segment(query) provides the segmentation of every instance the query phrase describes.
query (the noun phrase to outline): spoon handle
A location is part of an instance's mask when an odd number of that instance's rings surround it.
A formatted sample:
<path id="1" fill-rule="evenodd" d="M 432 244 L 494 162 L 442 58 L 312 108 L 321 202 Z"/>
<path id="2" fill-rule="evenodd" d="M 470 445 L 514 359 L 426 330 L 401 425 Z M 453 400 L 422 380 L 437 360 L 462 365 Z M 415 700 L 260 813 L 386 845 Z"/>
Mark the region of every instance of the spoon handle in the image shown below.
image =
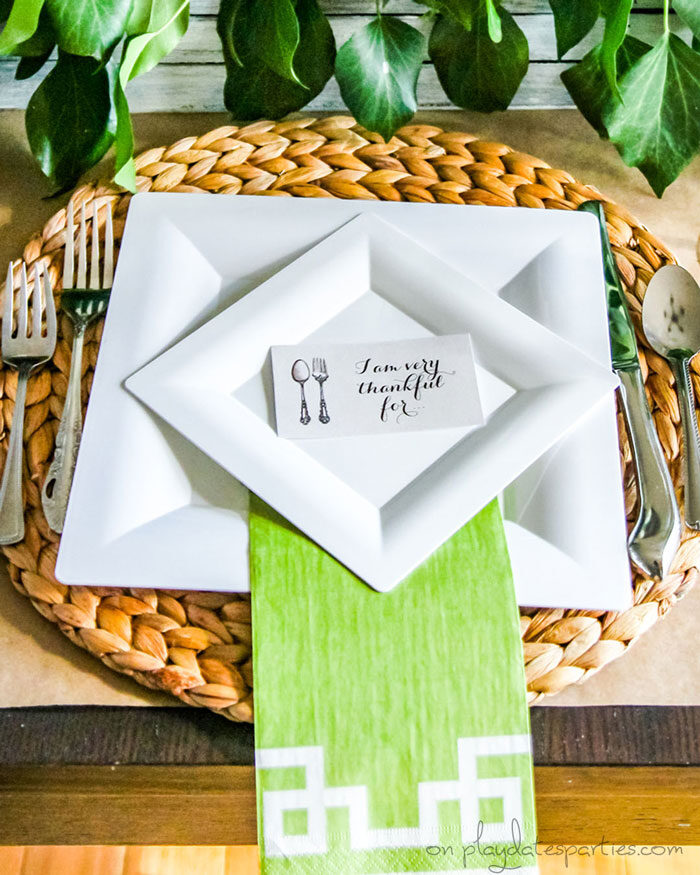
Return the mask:
<path id="1" fill-rule="evenodd" d="M 680 543 L 681 522 L 672 481 L 656 431 L 645 393 L 643 381 L 639 368 L 619 371 L 621 398 L 636 471 L 639 496 L 639 512 L 637 521 L 630 535 L 628 545 L 630 556 L 635 564 L 650 577 L 662 577 L 666 574 Z"/>
<path id="2" fill-rule="evenodd" d="M 300 382 L 301 398 L 301 402 L 300 423 L 304 425 L 308 425 L 311 420 L 305 396 L 304 384 Z"/>
<path id="3" fill-rule="evenodd" d="M 685 521 L 687 526 L 696 530 L 700 529 L 700 438 L 695 407 L 695 398 L 689 370 L 689 358 L 669 358 L 674 373 L 681 410 L 684 451 L 683 456 Z"/>

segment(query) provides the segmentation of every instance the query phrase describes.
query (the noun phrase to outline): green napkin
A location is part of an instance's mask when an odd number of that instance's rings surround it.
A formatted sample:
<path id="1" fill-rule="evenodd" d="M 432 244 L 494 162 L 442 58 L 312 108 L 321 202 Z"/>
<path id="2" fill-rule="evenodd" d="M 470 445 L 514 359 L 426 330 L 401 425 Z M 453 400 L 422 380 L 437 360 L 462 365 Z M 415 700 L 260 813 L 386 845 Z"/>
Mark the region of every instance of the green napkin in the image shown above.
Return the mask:
<path id="1" fill-rule="evenodd" d="M 535 872 L 535 825 L 528 714 L 517 609 L 501 517 L 496 502 L 490 504 L 390 593 L 375 592 L 258 499 L 251 499 L 250 548 L 256 702 L 256 752 L 259 837 L 263 875 L 282 873 L 328 874 L 501 870 L 505 867 Z"/>

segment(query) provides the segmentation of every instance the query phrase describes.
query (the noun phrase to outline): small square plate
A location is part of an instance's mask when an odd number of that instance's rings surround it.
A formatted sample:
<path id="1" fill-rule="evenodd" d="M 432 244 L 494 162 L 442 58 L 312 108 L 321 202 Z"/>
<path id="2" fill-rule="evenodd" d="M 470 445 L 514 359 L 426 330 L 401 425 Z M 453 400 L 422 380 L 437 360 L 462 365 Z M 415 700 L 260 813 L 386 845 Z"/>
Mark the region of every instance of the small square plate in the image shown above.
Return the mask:
<path id="1" fill-rule="evenodd" d="M 483 287 L 490 295 L 499 296 L 608 367 L 610 354 L 599 231 L 594 217 L 578 212 L 346 200 L 147 193 L 132 198 L 121 248 L 56 568 L 58 579 L 71 584 L 236 591 L 248 590 L 248 491 L 123 387 L 129 376 L 358 215 L 378 215 Z M 518 600 L 521 605 L 622 610 L 631 604 L 631 585 L 614 398 L 610 394 L 583 423 L 520 475 L 502 494 L 502 508 Z"/>
<path id="2" fill-rule="evenodd" d="M 503 300 L 495 297 L 375 215 L 353 220 L 127 380 L 126 386 L 192 442 L 374 588 L 384 592 L 394 587 L 458 529 L 590 412 L 617 385 L 613 374 Z M 283 439 L 276 435 L 269 348 L 287 344 L 367 341 L 381 333 L 383 340 L 468 332 L 480 370 L 480 390 L 486 413 L 485 425 L 403 435 L 337 438 L 308 441 Z"/>

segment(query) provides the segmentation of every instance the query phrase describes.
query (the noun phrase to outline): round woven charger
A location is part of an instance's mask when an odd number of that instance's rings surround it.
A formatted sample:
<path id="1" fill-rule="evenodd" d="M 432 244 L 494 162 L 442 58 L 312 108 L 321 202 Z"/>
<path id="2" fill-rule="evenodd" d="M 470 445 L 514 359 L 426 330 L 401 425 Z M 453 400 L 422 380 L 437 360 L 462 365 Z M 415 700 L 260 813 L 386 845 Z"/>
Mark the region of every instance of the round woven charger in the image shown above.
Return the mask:
<path id="1" fill-rule="evenodd" d="M 505 145 L 426 125 L 404 126 L 389 143 L 345 116 L 317 120 L 311 118 L 223 127 L 199 137 L 187 137 L 170 146 L 148 150 L 136 159 L 138 190 L 381 200 L 574 210 L 583 200 L 603 200 L 610 236 L 640 342 L 640 358 L 654 420 L 678 491 L 681 482 L 680 417 L 673 376 L 667 363 L 648 348 L 640 328 L 640 303 L 652 274 L 674 256 L 623 208 L 567 173 Z M 4 548 L 13 585 L 73 642 L 145 686 L 168 691 L 190 705 L 205 706 L 237 722 L 253 720 L 250 606 L 248 596 L 217 593 L 65 586 L 56 580 L 54 572 L 59 536 L 50 530 L 42 514 L 40 492 L 53 452 L 55 435 L 64 402 L 70 363 L 71 326 L 62 315 L 54 360 L 30 378 L 24 427 L 25 455 L 24 483 L 26 534 L 22 543 Z M 687 531 L 670 574 L 656 581 L 634 573 L 634 606 L 623 612 L 522 608 L 521 623 L 529 702 L 582 681 L 619 656 L 692 586 L 698 574 L 700 536 Z M 28 266 L 40 261 L 48 267 L 55 289 L 60 290 L 66 214 L 62 208 L 26 246 L 23 255 Z M 120 240 L 131 195 L 98 183 L 78 188 L 71 197 L 76 207 L 98 201 L 100 224 L 109 204 L 115 213 L 115 239 Z M 636 491 L 630 451 L 622 420 L 619 416 L 621 464 L 629 519 L 635 517 Z M 2 369 L 2 456 L 6 454 L 17 380 L 15 370 Z M 87 403 L 102 329 L 99 323 L 89 331 L 84 352 L 83 399 Z M 700 365 L 692 373 L 696 396 L 700 398 Z"/>

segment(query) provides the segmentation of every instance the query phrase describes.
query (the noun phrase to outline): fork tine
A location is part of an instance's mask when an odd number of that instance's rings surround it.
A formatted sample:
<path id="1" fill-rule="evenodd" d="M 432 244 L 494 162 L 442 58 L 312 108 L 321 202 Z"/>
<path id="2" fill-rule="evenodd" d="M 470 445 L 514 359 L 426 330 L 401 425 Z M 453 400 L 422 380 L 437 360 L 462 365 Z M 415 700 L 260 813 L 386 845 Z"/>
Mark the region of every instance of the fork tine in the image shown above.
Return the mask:
<path id="1" fill-rule="evenodd" d="M 107 206 L 105 225 L 104 256 L 103 289 L 111 288 L 113 281 L 113 229 L 112 206 L 110 202 Z"/>
<path id="2" fill-rule="evenodd" d="M 76 287 L 80 289 L 84 289 L 86 285 L 86 271 L 87 253 L 85 205 L 81 204 L 81 210 L 78 249 L 78 266 L 76 282 Z"/>
<path id="3" fill-rule="evenodd" d="M 38 263 L 34 263 L 34 283 L 32 297 L 32 338 L 36 338 L 41 337 L 42 327 L 42 285 Z M 43 273 L 47 272 L 46 266 Z"/>
<path id="4" fill-rule="evenodd" d="M 68 204 L 66 218 L 65 250 L 64 257 L 63 288 L 67 289 L 73 287 L 74 257 L 74 237 L 75 233 L 74 214 L 74 207 L 72 199 Z"/>
<path id="5" fill-rule="evenodd" d="M 56 312 L 51 283 L 48 271 L 45 269 L 43 274 L 44 296 L 44 300 L 46 316 L 46 323 L 47 333 L 46 337 L 47 341 L 52 347 L 51 354 L 53 354 L 53 349 L 55 346 L 57 334 L 57 321 Z"/>
<path id="6" fill-rule="evenodd" d="M 2 340 L 3 346 L 11 339 L 13 327 L 13 300 L 14 296 L 13 291 L 13 262 L 10 261 L 6 278 L 5 295 L 3 305 Z"/>
<path id="7" fill-rule="evenodd" d="M 98 212 L 96 198 L 92 205 L 91 261 L 89 287 L 91 289 L 99 289 L 99 262 L 100 258 L 99 241 Z"/>
<path id="8" fill-rule="evenodd" d="M 22 260 L 20 278 L 20 290 L 18 306 L 17 323 L 17 337 L 20 338 L 26 337 L 27 331 L 28 292 L 28 286 L 26 264 Z"/>

